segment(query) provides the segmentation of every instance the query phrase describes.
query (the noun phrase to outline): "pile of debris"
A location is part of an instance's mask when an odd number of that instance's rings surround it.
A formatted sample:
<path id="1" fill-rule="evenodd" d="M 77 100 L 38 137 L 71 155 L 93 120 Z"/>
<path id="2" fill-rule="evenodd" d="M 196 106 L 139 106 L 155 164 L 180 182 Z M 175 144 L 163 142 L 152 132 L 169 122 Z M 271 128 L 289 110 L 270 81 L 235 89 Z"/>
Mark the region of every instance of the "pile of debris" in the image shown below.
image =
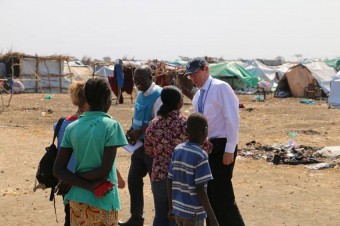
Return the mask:
<path id="1" fill-rule="evenodd" d="M 263 159 L 274 164 L 287 164 L 292 165 L 305 164 L 322 163 L 329 160 L 329 158 L 337 159 L 332 161 L 331 160 L 330 168 L 340 164 L 340 154 L 335 149 L 339 147 L 333 147 L 333 149 L 328 149 L 320 147 L 314 147 L 302 145 L 296 145 L 294 141 L 291 141 L 287 144 L 282 144 L 262 145 L 261 143 L 254 141 L 246 143 L 246 148 L 239 149 L 239 153 L 238 155 L 246 158 L 259 159 Z M 334 154 L 329 156 L 330 150 Z"/>

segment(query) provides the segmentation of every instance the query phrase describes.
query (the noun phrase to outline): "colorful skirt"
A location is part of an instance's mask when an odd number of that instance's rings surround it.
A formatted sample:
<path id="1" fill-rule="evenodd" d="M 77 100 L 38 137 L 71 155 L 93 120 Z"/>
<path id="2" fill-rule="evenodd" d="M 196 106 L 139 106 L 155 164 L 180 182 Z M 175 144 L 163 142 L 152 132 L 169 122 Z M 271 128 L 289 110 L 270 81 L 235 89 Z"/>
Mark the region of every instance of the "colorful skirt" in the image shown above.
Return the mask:
<path id="1" fill-rule="evenodd" d="M 86 226 L 117 226 L 118 224 L 118 211 L 108 211 L 95 207 L 91 206 L 87 204 L 70 201 L 70 217 L 71 225 L 74 226 L 79 226 L 77 225 Z"/>

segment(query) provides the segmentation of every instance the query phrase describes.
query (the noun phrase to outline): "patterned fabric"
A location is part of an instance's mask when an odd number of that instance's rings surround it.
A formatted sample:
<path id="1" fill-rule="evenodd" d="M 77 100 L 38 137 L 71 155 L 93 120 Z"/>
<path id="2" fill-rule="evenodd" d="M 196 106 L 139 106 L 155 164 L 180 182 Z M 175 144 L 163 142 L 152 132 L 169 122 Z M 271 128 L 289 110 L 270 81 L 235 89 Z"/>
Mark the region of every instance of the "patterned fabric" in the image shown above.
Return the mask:
<path id="1" fill-rule="evenodd" d="M 169 165 L 174 148 L 179 144 L 187 140 L 186 124 L 187 126 L 186 119 L 179 110 L 175 110 L 169 113 L 166 119 L 159 116 L 151 121 L 146 131 L 146 135 L 144 141 L 145 153 L 152 157 L 153 157 L 153 162 L 151 178 L 154 181 L 162 180 L 167 178 Z"/>
<path id="2" fill-rule="evenodd" d="M 72 201 L 70 201 L 70 217 L 71 225 L 74 226 L 79 226 L 77 225 L 86 226 L 114 226 L 118 225 L 118 211 L 106 211 L 83 203 L 79 203 Z"/>
<path id="3" fill-rule="evenodd" d="M 187 142 L 179 145 L 174 150 L 169 169 L 168 177 L 172 182 L 172 196 L 173 214 L 176 216 L 180 216 L 186 218 L 191 218 L 196 215 L 198 221 L 207 217 L 206 213 L 197 192 L 196 188 L 198 184 L 204 184 L 206 190 L 208 181 L 213 179 L 208 160 L 208 154 L 202 150 L 198 144 Z"/>
<path id="4" fill-rule="evenodd" d="M 187 119 L 179 110 L 171 111 L 166 119 L 159 116 L 151 121 L 146 131 L 146 135 L 144 139 L 144 143 L 145 153 L 153 158 L 153 162 L 151 178 L 152 181 L 158 181 L 167 178 L 168 174 L 168 170 L 172 154 L 174 149 L 177 145 L 186 141 L 188 137 L 186 129 L 187 125 Z M 201 147 L 208 153 L 212 152 L 211 151 L 213 146 L 207 139 Z"/>

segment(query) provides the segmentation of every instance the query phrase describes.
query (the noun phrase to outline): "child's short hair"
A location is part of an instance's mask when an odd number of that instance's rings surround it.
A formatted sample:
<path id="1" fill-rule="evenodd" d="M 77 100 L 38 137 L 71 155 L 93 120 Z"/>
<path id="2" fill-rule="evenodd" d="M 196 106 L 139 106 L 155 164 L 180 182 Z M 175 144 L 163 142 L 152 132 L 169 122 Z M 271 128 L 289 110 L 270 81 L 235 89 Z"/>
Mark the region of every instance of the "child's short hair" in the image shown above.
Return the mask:
<path id="1" fill-rule="evenodd" d="M 92 110 L 99 110 L 110 106 L 112 100 L 111 99 L 111 90 L 109 85 L 107 81 L 101 78 L 90 78 L 85 84 L 84 93 L 85 91 L 85 97 L 87 102 Z"/>
<path id="2" fill-rule="evenodd" d="M 84 88 L 85 82 L 83 81 L 76 81 L 71 83 L 68 89 L 70 94 L 71 98 L 73 104 L 78 107 L 82 107 L 86 104 L 86 100 L 84 92 Z"/>
<path id="3" fill-rule="evenodd" d="M 189 135 L 193 137 L 195 137 L 200 134 L 199 132 L 207 128 L 208 124 L 206 117 L 203 114 L 199 113 L 193 113 L 188 117 L 187 122 L 187 130 Z"/>

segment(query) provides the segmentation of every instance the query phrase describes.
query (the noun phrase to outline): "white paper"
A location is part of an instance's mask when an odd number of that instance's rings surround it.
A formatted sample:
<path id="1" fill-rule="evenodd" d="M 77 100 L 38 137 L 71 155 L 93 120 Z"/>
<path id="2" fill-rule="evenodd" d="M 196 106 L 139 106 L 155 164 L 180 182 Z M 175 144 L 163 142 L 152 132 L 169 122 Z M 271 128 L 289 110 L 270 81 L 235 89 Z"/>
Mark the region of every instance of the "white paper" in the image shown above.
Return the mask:
<path id="1" fill-rule="evenodd" d="M 133 145 L 129 144 L 123 147 L 125 150 L 131 153 L 132 153 L 136 150 L 144 145 L 143 142 L 142 142 L 139 140 L 137 140 L 135 144 L 136 145 Z"/>

